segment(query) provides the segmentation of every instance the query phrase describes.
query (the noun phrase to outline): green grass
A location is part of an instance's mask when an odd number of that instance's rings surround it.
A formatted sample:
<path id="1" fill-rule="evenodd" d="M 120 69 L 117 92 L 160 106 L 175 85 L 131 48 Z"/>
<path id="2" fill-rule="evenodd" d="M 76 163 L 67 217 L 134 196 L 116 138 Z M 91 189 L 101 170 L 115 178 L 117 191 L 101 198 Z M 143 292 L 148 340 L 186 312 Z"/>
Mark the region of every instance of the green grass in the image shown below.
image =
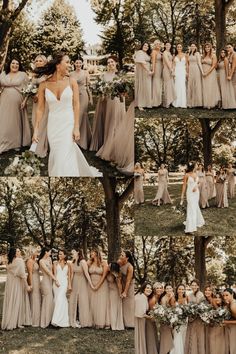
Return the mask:
<path id="1" fill-rule="evenodd" d="M 160 207 L 154 206 L 151 203 L 155 196 L 157 189 L 155 186 L 148 186 L 144 187 L 145 197 L 145 203 L 141 205 L 137 205 L 135 208 L 135 234 L 138 236 L 184 236 L 184 227 L 183 223 L 186 216 L 173 210 L 173 205 L 180 205 L 181 188 L 181 184 L 172 184 L 168 187 L 173 204 L 171 205 L 164 205 Z M 209 203 L 212 207 L 202 210 L 206 225 L 198 230 L 198 232 L 194 235 L 203 236 L 236 236 L 236 197 L 232 200 L 229 200 L 229 208 L 221 209 L 214 207 L 214 199 Z"/>
<path id="2" fill-rule="evenodd" d="M 135 117 L 138 118 L 158 118 L 162 117 L 163 118 L 167 118 L 171 116 L 174 118 L 175 117 L 180 117 L 184 119 L 187 118 L 208 118 L 212 119 L 229 118 L 236 118 L 236 110 L 227 110 L 215 109 L 209 110 L 201 108 L 194 108 L 190 109 L 176 108 L 172 107 L 168 109 L 166 108 L 161 107 L 159 108 L 145 109 L 145 111 L 139 111 L 139 109 L 135 109 Z"/>

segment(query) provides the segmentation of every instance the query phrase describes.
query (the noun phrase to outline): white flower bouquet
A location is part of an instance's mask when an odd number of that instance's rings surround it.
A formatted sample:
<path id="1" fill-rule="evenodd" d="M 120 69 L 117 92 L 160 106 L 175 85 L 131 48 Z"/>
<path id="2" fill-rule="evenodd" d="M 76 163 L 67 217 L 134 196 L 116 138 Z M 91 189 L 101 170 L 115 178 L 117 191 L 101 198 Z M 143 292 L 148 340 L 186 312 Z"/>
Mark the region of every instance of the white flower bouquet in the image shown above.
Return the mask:
<path id="1" fill-rule="evenodd" d="M 161 305 L 156 305 L 150 313 L 150 315 L 156 319 L 159 322 L 164 325 L 166 325 L 172 328 L 176 328 L 177 330 L 179 329 L 181 325 L 186 324 L 187 320 L 187 318 L 184 310 L 184 306 L 178 305 L 180 306 L 172 307 L 168 307 Z"/>
<path id="2" fill-rule="evenodd" d="M 21 92 L 24 96 L 28 97 L 36 95 L 38 91 L 38 86 L 34 83 L 31 81 L 30 81 L 27 86 L 22 89 Z"/>

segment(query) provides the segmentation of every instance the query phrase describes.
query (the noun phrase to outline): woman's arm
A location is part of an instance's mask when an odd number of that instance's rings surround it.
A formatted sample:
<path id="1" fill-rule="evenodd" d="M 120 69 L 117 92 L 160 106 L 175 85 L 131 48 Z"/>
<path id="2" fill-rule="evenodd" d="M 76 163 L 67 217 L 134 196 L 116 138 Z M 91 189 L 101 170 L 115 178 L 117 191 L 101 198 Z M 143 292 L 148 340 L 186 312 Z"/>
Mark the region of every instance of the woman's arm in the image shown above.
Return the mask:
<path id="1" fill-rule="evenodd" d="M 38 135 L 39 127 L 41 121 L 44 113 L 45 107 L 45 90 L 46 86 L 45 83 L 41 83 L 39 86 L 38 95 L 38 104 L 36 112 L 36 118 L 35 123 L 34 132 L 33 136 L 32 141 L 38 143 L 39 141 Z"/>
<path id="2" fill-rule="evenodd" d="M 81 263 L 82 269 L 85 276 L 88 281 L 89 285 L 93 288 L 94 288 L 92 283 L 91 280 L 88 269 L 88 265 L 86 261 L 84 260 L 82 260 Z"/>
<path id="3" fill-rule="evenodd" d="M 28 279 L 28 283 L 31 287 L 32 285 L 32 279 L 33 271 L 34 261 L 31 259 L 30 258 L 27 262 Z"/>
<path id="4" fill-rule="evenodd" d="M 123 298 L 127 297 L 127 295 L 131 282 L 133 278 L 133 266 L 131 265 L 130 264 L 127 270 L 127 273 L 125 286 L 123 292 L 122 291 L 122 296 Z"/>
<path id="5" fill-rule="evenodd" d="M 78 141 L 80 139 L 79 124 L 80 102 L 79 104 L 79 88 L 77 83 L 75 79 L 71 78 L 70 77 L 70 81 L 73 93 L 73 104 L 74 120 L 73 137 L 74 141 Z"/>
<path id="6" fill-rule="evenodd" d="M 155 73 L 156 65 L 155 66 L 156 61 L 156 57 L 157 55 L 156 51 L 153 50 L 151 54 L 151 64 L 152 72 Z"/>
<path id="7" fill-rule="evenodd" d="M 183 180 L 182 192 L 181 197 L 181 204 L 183 203 L 185 194 L 186 193 L 187 183 L 188 177 L 186 173 Z"/>
<path id="8" fill-rule="evenodd" d="M 55 282 L 58 287 L 57 283 L 58 284 L 59 284 L 57 280 L 55 275 L 51 272 L 49 271 L 46 265 L 45 265 L 43 260 L 40 260 L 40 266 L 44 271 L 44 272 L 52 278 Z M 53 266 L 53 270 L 55 265 L 55 263 Z"/>
<path id="9" fill-rule="evenodd" d="M 109 270 L 108 267 L 107 263 L 103 262 L 103 274 L 99 282 L 94 288 L 94 290 L 100 289 L 99 288 L 103 283 L 106 277 Z"/>
<path id="10" fill-rule="evenodd" d="M 164 52 L 163 55 L 163 60 L 166 65 L 171 72 L 172 70 L 172 64 L 169 60 L 168 56 L 166 52 Z"/>
<path id="11" fill-rule="evenodd" d="M 205 73 L 205 76 L 208 76 L 215 68 L 216 70 L 217 64 L 217 59 L 216 55 L 213 55 L 212 60 L 212 65 L 208 72 Z"/>
<path id="12" fill-rule="evenodd" d="M 72 270 L 72 268 L 70 263 L 67 262 L 68 268 L 68 290 L 71 290 L 72 288 L 72 284 L 71 282 L 72 278 L 71 280 L 72 276 L 71 278 Z"/>
<path id="13" fill-rule="evenodd" d="M 236 69 L 236 54 L 234 54 L 232 60 L 232 65 L 228 79 L 231 80 L 234 73 Z"/>
<path id="14" fill-rule="evenodd" d="M 195 55 L 196 55 L 197 61 L 198 66 L 203 76 L 203 73 L 204 75 L 203 71 L 201 59 L 201 57 L 200 53 L 197 52 Z"/>

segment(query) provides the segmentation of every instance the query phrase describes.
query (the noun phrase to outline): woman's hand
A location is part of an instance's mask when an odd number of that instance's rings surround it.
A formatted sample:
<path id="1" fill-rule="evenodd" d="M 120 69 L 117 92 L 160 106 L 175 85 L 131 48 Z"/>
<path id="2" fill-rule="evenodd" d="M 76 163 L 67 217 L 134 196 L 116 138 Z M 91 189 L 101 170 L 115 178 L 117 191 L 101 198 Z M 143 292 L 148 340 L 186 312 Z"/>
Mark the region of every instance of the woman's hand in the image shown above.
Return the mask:
<path id="1" fill-rule="evenodd" d="M 38 134 L 38 130 L 36 129 L 35 128 L 34 133 L 32 139 L 32 143 L 38 143 L 39 141 Z"/>
<path id="2" fill-rule="evenodd" d="M 195 186 L 192 191 L 192 192 L 196 192 L 197 190 L 197 188 Z"/>
<path id="3" fill-rule="evenodd" d="M 37 94 L 33 96 L 33 102 L 36 103 L 38 102 L 38 95 Z"/>
<path id="4" fill-rule="evenodd" d="M 28 101 L 24 100 L 21 104 L 20 108 L 22 109 L 20 110 L 24 110 L 26 107 L 26 102 Z"/>
<path id="5" fill-rule="evenodd" d="M 124 292 L 121 294 L 121 298 L 126 298 L 127 296 L 126 292 Z"/>
<path id="6" fill-rule="evenodd" d="M 59 289 L 60 286 L 60 282 L 59 284 L 58 280 L 55 280 L 55 284 Z"/>
<path id="7" fill-rule="evenodd" d="M 80 138 L 80 134 L 79 127 L 74 127 L 73 132 L 73 139 L 74 141 L 78 141 Z"/>

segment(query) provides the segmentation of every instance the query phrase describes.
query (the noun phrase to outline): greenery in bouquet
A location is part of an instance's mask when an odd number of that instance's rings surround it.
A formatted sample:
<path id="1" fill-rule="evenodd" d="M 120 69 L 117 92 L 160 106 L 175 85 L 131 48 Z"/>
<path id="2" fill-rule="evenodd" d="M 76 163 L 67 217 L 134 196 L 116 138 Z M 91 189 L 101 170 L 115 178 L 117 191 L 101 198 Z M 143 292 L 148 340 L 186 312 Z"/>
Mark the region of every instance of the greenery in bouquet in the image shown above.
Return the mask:
<path id="1" fill-rule="evenodd" d="M 98 79 L 98 80 L 90 85 L 90 89 L 92 90 L 93 94 L 97 96 L 101 96 L 103 98 L 110 95 L 111 90 L 110 85 L 111 85 L 110 82 L 107 82 L 101 78 Z"/>
<path id="2" fill-rule="evenodd" d="M 183 307 L 184 309 L 185 316 L 187 317 L 189 322 L 191 322 L 197 318 L 198 314 L 198 304 L 192 303 L 190 303 L 188 304 Z"/>
<path id="3" fill-rule="evenodd" d="M 121 75 L 113 79 L 111 87 L 111 98 L 119 97 L 122 102 L 125 96 L 132 96 L 134 91 L 134 81 L 132 78 L 128 78 L 127 75 Z"/>
<path id="4" fill-rule="evenodd" d="M 36 95 L 38 91 L 38 86 L 31 81 L 30 81 L 27 86 L 22 89 L 21 92 L 24 96 L 28 97 Z"/>
<path id="5" fill-rule="evenodd" d="M 186 211 L 186 207 L 183 203 L 183 205 L 179 204 L 171 207 L 173 208 L 172 209 L 176 214 L 183 215 L 183 216 L 186 215 L 187 209 Z"/>
<path id="6" fill-rule="evenodd" d="M 214 325 L 223 325 L 223 323 L 225 320 L 229 320 L 231 317 L 230 311 L 226 308 L 220 307 L 216 309 L 210 306 L 210 309 L 209 309 L 204 313 L 201 314 L 200 317 L 203 322 L 207 324 Z"/>
<path id="7" fill-rule="evenodd" d="M 185 311 L 183 306 L 180 305 L 175 307 L 168 307 L 161 305 L 156 305 L 150 313 L 150 315 L 156 319 L 159 322 L 164 325 L 166 325 L 172 328 L 179 329 L 181 325 L 186 324 L 186 319 L 187 319 Z"/>
<path id="8" fill-rule="evenodd" d="M 30 151 L 26 151 L 19 155 L 15 156 L 12 160 L 11 158 L 11 163 L 4 171 L 6 175 L 13 176 L 11 175 L 22 177 L 29 177 L 33 176 L 40 175 L 40 168 L 44 165 L 34 153 Z"/>

